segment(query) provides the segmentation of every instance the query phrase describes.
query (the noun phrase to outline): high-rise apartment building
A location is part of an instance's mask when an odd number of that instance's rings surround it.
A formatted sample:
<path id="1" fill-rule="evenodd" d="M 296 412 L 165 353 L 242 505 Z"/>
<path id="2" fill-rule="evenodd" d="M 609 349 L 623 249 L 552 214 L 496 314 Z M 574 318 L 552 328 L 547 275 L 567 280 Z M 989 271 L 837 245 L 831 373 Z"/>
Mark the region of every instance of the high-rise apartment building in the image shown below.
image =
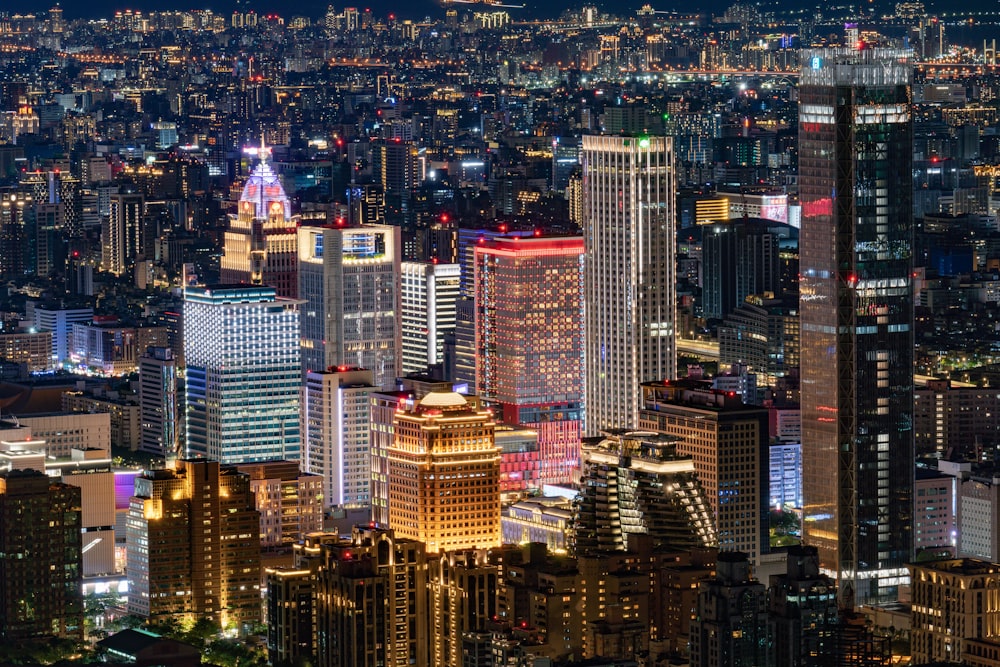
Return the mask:
<path id="1" fill-rule="evenodd" d="M 250 477 L 250 490 L 255 499 L 255 506 L 260 516 L 260 531 L 261 545 L 263 549 L 288 548 L 302 540 L 305 535 L 322 530 L 323 522 L 322 481 L 319 476 L 306 472 L 302 472 L 298 461 L 273 460 L 264 462 L 237 464 L 236 469 Z"/>
<path id="2" fill-rule="evenodd" d="M 356 527 L 350 540 L 322 545 L 320 553 L 321 562 L 315 579 L 316 601 L 315 621 L 318 664 L 341 665 L 384 665 L 388 667 L 423 667 L 445 663 L 428 661 L 430 630 L 435 623 L 428 615 L 428 564 L 423 544 L 413 540 L 396 537 L 393 531 L 382 528 L 364 528 Z"/>
<path id="3" fill-rule="evenodd" d="M 424 543 L 429 553 L 498 546 L 500 542 L 500 452 L 495 443 L 493 418 L 490 412 L 470 403 L 466 396 L 452 392 L 434 391 L 426 395 L 409 411 L 397 412 L 394 422 L 394 440 L 388 451 L 388 523 L 398 537 L 414 539 Z"/>
<path id="4" fill-rule="evenodd" d="M 695 473 L 695 464 L 689 456 L 678 455 L 676 439 L 649 432 L 609 432 L 607 437 L 596 444 L 583 445 L 581 491 L 575 504 L 573 542 L 577 554 L 628 550 L 637 536 L 646 535 L 659 547 L 678 550 L 714 546 L 717 540 L 710 504 Z"/>
<path id="5" fill-rule="evenodd" d="M 166 347 L 149 347 L 139 360 L 139 390 L 141 429 L 139 450 L 164 458 L 176 456 L 179 439 L 178 423 L 177 366 L 171 349 Z"/>
<path id="6" fill-rule="evenodd" d="M 677 454 L 692 457 L 699 481 L 704 488 L 716 521 L 720 551 L 742 551 L 757 565 L 759 556 L 769 550 L 768 518 L 769 484 L 768 410 L 745 405 L 736 393 L 698 387 L 692 381 L 650 382 L 642 384 L 641 428 L 679 438 Z"/>
<path id="7" fill-rule="evenodd" d="M 691 624 L 690 663 L 691 667 L 755 667 L 772 665 L 774 652 L 768 613 L 768 598 L 766 586 L 751 577 L 750 566 L 747 554 L 739 552 L 719 552 L 716 564 L 716 578 L 701 582 L 695 619 Z"/>
<path id="8" fill-rule="evenodd" d="M 911 62 L 903 50 L 839 48 L 804 52 L 799 92 L 799 186 L 802 217 L 800 244 L 801 398 L 803 440 L 804 541 L 818 548 L 822 568 L 837 578 L 841 594 L 860 603 L 893 598 L 908 574 L 905 565 L 912 556 L 912 493 L 914 469 L 913 408 L 913 260 Z"/>
<path id="9" fill-rule="evenodd" d="M 401 236 L 399 227 L 368 225 L 364 226 L 302 226 L 298 230 L 299 293 L 304 301 L 301 316 L 302 361 L 304 370 L 321 370 L 343 365 L 369 369 L 374 373 L 374 385 L 385 388 L 393 385 L 402 367 L 400 330 L 398 322 L 401 308 L 400 289 Z"/>
<path id="10" fill-rule="evenodd" d="M 1000 567 L 997 563 L 969 558 L 962 558 L 910 564 L 912 601 L 911 614 L 911 640 L 913 661 L 917 664 L 929 664 L 938 662 L 968 664 L 965 659 L 966 640 L 999 640 L 1000 636 Z"/>
<path id="11" fill-rule="evenodd" d="M 401 267 L 401 318 L 402 370 L 404 374 L 425 372 L 428 367 L 443 363 L 445 334 L 454 333 L 456 321 L 456 303 L 459 292 L 459 265 L 433 262 L 402 262 Z"/>
<path id="12" fill-rule="evenodd" d="M 819 572 L 819 561 L 815 547 L 795 545 L 788 548 L 785 574 L 772 575 L 769 584 L 769 609 L 773 629 L 775 667 L 805 667 L 816 663 L 823 651 L 831 645 L 831 637 L 839 621 L 835 581 Z"/>
<path id="13" fill-rule="evenodd" d="M 184 307 L 184 344 L 186 364 L 186 444 L 189 455 L 202 456 L 226 463 L 246 462 L 273 459 L 298 459 L 300 452 L 300 403 L 301 373 L 298 302 L 277 297 L 274 287 L 218 285 L 186 288 Z"/>
<path id="14" fill-rule="evenodd" d="M 128 610 L 130 614 L 153 619 L 183 619 L 210 618 L 224 628 L 243 632 L 260 619 L 260 515 L 256 509 L 248 475 L 214 461 L 181 460 L 175 469 L 149 470 L 137 477 L 127 516 L 126 535 L 126 570 L 129 582 Z"/>
<path id="15" fill-rule="evenodd" d="M 583 237 L 501 236 L 477 244 L 474 250 L 476 359 L 476 386 L 481 399 L 497 408 L 506 424 L 523 424 L 538 431 L 541 483 L 567 483 L 578 464 L 584 393 L 583 274 Z"/>
<path id="16" fill-rule="evenodd" d="M 142 228 L 144 209 L 144 199 L 141 193 L 119 193 L 110 196 L 110 215 L 103 220 L 101 236 L 102 254 L 101 261 L 103 269 L 118 276 L 124 274 L 144 250 L 142 246 Z"/>
<path id="17" fill-rule="evenodd" d="M 229 226 L 224 236 L 224 252 L 221 262 L 220 280 L 224 283 L 269 286 L 274 288 L 279 296 L 293 299 L 298 295 L 296 229 L 299 219 L 291 215 L 291 205 L 279 178 L 267 161 L 270 156 L 270 150 L 263 146 L 256 151 L 259 162 L 245 183 L 238 205 L 237 214 L 230 216 Z"/>
<path id="18" fill-rule="evenodd" d="M 61 483 L 36 470 L 13 470 L 0 475 L 0 617 L 0 638 L 5 644 L 23 640 L 57 637 L 82 641 L 84 636 L 82 588 L 81 489 Z"/>
<path id="19" fill-rule="evenodd" d="M 915 450 L 917 456 L 947 457 L 964 456 L 974 457 L 977 444 L 986 443 L 995 437 L 997 417 L 1000 412 L 1000 394 L 991 387 L 954 387 L 949 380 L 929 380 L 926 386 L 914 389 L 914 408 L 913 415 Z"/>
<path id="20" fill-rule="evenodd" d="M 303 413 L 304 455 L 304 470 L 321 477 L 323 486 L 323 501 L 325 506 L 361 507 L 371 504 L 371 395 L 379 389 L 373 385 L 372 371 L 354 367 L 341 366 L 325 371 L 306 371 Z"/>
<path id="21" fill-rule="evenodd" d="M 582 146 L 583 200 L 582 223 L 585 241 L 584 293 L 585 297 L 586 433 L 596 436 L 604 428 L 635 428 L 638 422 L 640 382 L 674 378 L 676 361 L 675 332 L 674 219 L 675 180 L 672 141 L 669 137 L 584 136 Z"/>

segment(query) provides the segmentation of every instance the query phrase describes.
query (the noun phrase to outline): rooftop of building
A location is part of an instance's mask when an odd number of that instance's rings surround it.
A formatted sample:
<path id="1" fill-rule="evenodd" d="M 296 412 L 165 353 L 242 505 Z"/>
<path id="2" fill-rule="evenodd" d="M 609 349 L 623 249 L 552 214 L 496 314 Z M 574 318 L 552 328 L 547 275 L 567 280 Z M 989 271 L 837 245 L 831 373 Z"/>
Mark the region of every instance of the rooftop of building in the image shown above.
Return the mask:
<path id="1" fill-rule="evenodd" d="M 956 558 L 910 564 L 914 568 L 929 569 L 937 572 L 970 576 L 1000 573 L 1000 564 L 974 558 Z"/>

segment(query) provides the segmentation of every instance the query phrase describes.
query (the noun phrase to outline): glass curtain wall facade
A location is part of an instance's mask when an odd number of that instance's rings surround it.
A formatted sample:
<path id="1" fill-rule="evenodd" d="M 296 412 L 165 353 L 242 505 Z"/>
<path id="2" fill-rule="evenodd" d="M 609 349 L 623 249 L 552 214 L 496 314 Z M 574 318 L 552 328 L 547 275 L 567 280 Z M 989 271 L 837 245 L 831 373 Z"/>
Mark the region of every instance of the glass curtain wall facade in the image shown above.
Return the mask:
<path id="1" fill-rule="evenodd" d="M 912 175 L 911 65 L 907 51 L 886 49 L 856 50 L 843 48 L 806 52 L 803 57 L 799 120 L 801 228 L 801 399 L 803 442 L 804 540 L 818 549 L 822 568 L 838 579 L 846 603 L 894 599 L 912 553 L 913 415 Z"/>

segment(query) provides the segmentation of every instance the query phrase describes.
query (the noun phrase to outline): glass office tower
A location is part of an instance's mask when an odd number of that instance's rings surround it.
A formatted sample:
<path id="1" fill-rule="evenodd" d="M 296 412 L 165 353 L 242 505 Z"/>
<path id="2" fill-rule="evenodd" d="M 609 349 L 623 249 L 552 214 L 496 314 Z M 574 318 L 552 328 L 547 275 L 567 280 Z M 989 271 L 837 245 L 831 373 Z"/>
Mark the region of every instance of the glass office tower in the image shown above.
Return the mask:
<path id="1" fill-rule="evenodd" d="M 912 157 L 911 66 L 907 51 L 883 49 L 859 50 L 844 48 L 805 52 L 799 94 L 799 176 L 802 222 L 800 241 L 801 387 L 804 514 L 804 540 L 818 548 L 822 567 L 838 579 L 844 602 L 857 604 L 894 598 L 898 585 L 906 580 L 906 566 L 912 551 L 913 431 Z"/>

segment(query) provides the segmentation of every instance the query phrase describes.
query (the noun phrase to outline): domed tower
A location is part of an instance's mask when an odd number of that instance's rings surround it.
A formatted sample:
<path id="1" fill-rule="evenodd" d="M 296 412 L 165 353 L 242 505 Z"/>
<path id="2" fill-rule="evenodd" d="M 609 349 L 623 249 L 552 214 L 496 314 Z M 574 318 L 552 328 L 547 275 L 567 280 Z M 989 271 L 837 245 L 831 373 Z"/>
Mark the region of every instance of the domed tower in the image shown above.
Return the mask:
<path id="1" fill-rule="evenodd" d="M 224 236 L 224 252 L 221 262 L 221 283 L 263 285 L 274 287 L 280 297 L 297 298 L 297 249 L 296 232 L 298 217 L 292 217 L 290 202 L 277 175 L 268 163 L 271 152 L 262 139 L 261 146 L 252 150 L 260 160 L 245 184 L 239 201 L 237 215 L 230 215 L 229 227 Z"/>

